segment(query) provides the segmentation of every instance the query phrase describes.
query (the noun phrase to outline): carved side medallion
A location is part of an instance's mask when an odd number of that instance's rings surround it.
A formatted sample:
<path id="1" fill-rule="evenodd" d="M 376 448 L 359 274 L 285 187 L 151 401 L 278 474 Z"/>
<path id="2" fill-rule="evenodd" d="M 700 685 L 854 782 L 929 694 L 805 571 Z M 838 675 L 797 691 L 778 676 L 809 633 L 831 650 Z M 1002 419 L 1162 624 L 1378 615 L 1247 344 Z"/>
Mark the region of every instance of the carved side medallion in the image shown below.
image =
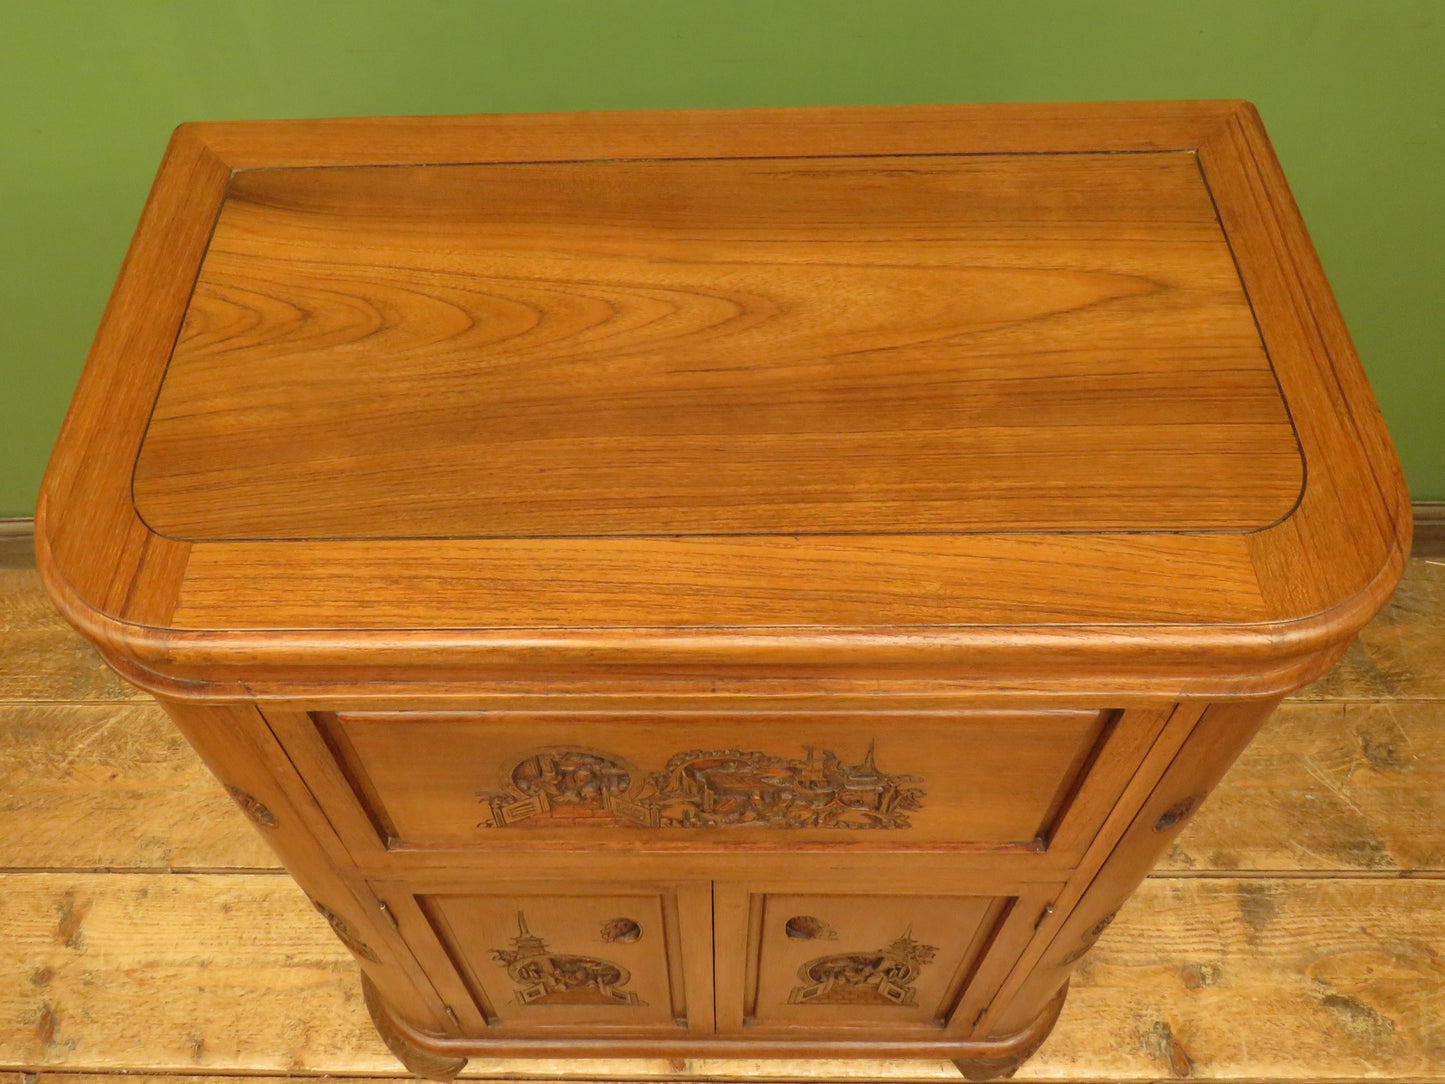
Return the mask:
<path id="1" fill-rule="evenodd" d="M 355 933 L 344 919 L 318 900 L 308 896 L 314 908 L 325 918 L 340 941 L 355 955 L 373 964 L 380 964 L 379 956 Z"/>
<path id="2" fill-rule="evenodd" d="M 1162 832 L 1173 828 L 1190 817 L 1204 799 L 1202 795 L 1192 795 L 1179 800 L 1163 812 L 1153 826 L 1155 832 Z"/>
<path id="3" fill-rule="evenodd" d="M 1085 930 L 1081 935 L 1081 943 L 1062 957 L 1059 962 L 1065 965 L 1073 963 L 1082 958 L 1092 947 L 1097 940 L 1112 923 L 1117 912 L 1110 912 L 1091 927 Z"/>
<path id="4" fill-rule="evenodd" d="M 893 829 L 909 827 L 908 813 L 921 808 L 924 794 L 919 776 L 886 774 L 877 767 L 873 742 L 860 762 L 846 764 L 831 750 L 805 747 L 805 757 L 784 757 L 739 749 L 687 751 L 673 755 L 661 770 L 645 774 L 614 755 L 575 748 L 547 748 L 531 754 L 512 767 L 505 791 L 477 793 L 491 815 L 478 827 L 499 828 L 527 823 L 534 827 L 567 826 L 674 828 Z"/>
<path id="5" fill-rule="evenodd" d="M 248 818 L 259 827 L 271 829 L 279 826 L 279 820 L 269 808 L 249 793 L 233 785 L 225 784 L 226 793 L 237 803 Z"/>
<path id="6" fill-rule="evenodd" d="M 542 939 L 529 931 L 524 913 L 518 911 L 518 935 L 512 938 L 512 949 L 492 949 L 494 961 L 506 967 L 509 978 L 516 985 L 515 996 L 520 1005 L 598 1005 L 639 1006 L 644 1004 L 635 992 L 623 989 L 630 980 L 630 973 L 619 965 L 595 957 L 556 953 L 549 950 Z"/>
<path id="7" fill-rule="evenodd" d="M 788 1001 L 792 1004 L 827 1004 L 912 1006 L 915 1002 L 916 990 L 914 985 L 923 965 L 933 961 L 937 951 L 935 946 L 921 944 L 911 937 L 911 926 L 888 945 L 872 952 L 842 953 L 818 957 L 803 964 L 797 972 L 802 984 L 791 990 Z"/>

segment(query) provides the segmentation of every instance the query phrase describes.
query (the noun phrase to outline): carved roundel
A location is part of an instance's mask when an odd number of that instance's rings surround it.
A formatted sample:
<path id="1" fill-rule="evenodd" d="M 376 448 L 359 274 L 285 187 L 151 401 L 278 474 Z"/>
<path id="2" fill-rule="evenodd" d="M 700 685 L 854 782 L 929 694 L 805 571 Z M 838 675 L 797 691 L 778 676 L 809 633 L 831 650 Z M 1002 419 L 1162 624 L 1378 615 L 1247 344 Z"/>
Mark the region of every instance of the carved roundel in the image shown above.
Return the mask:
<path id="1" fill-rule="evenodd" d="M 791 940 L 813 940 L 817 939 L 834 940 L 838 938 L 837 931 L 826 922 L 812 915 L 797 915 L 787 920 L 784 927 L 785 936 Z"/>
<path id="2" fill-rule="evenodd" d="M 529 797 L 544 795 L 551 804 L 600 805 L 605 794 L 624 794 L 632 788 L 633 771 L 619 760 L 601 754 L 575 749 L 551 749 L 529 756 L 516 764 L 511 773 L 510 781 L 517 791 Z"/>
<path id="3" fill-rule="evenodd" d="M 1110 912 L 1081 934 L 1081 944 L 1062 957 L 1060 962 L 1065 965 L 1073 963 L 1082 958 L 1105 931 L 1112 923 L 1117 912 Z"/>
<path id="4" fill-rule="evenodd" d="M 631 918 L 619 917 L 604 921 L 601 925 L 599 931 L 600 938 L 606 942 L 632 943 L 638 941 L 642 935 L 642 930 L 640 924 Z"/>
<path id="5" fill-rule="evenodd" d="M 1099 938 L 1103 933 L 1112 923 L 1116 916 L 1117 912 L 1110 912 L 1093 925 L 1084 935 L 1084 939 L 1091 943 Z"/>
<path id="6" fill-rule="evenodd" d="M 1180 824 L 1191 816 L 1203 800 L 1201 795 L 1191 795 L 1176 802 L 1162 813 L 1153 826 L 1156 832 L 1166 831 Z"/>
<path id="7" fill-rule="evenodd" d="M 225 784 L 225 791 L 235 801 L 250 820 L 259 827 L 271 829 L 279 827 L 279 820 L 269 808 L 249 793 L 233 785 Z"/>
<path id="8" fill-rule="evenodd" d="M 313 897 L 308 897 L 316 910 L 326 919 L 335 934 L 345 947 L 358 957 L 374 964 L 380 964 L 380 959 L 373 949 L 364 942 L 341 916 Z"/>

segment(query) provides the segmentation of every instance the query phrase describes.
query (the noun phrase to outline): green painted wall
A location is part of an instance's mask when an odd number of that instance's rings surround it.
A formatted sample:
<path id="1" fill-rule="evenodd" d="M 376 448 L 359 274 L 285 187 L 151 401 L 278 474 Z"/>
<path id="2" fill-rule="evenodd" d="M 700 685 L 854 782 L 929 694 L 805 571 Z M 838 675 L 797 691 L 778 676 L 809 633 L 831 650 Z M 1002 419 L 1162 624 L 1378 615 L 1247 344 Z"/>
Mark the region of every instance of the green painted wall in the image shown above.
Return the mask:
<path id="1" fill-rule="evenodd" d="M 1434 0 L 542 0 L 0 0 L 0 516 L 30 513 L 46 457 L 170 129 L 183 120 L 381 114 L 918 102 L 1246 97 L 1260 106 L 1379 396 L 1417 499 L 1445 499 L 1445 5 Z"/>

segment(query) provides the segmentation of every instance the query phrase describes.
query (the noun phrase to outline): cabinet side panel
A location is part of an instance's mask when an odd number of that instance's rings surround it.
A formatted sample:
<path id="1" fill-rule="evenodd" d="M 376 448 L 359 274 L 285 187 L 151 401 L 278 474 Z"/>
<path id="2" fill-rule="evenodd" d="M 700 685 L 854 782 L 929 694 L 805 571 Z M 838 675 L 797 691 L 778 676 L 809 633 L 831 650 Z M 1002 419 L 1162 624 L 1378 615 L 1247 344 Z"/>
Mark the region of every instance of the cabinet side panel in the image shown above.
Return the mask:
<path id="1" fill-rule="evenodd" d="M 355 891 L 340 873 L 346 864 L 344 849 L 257 710 L 253 706 L 181 704 L 162 700 L 161 704 L 213 774 L 220 780 L 327 922 L 391 1006 L 420 1030 L 445 1035 L 456 1030 L 442 1014 L 439 1000 L 369 893 Z"/>
<path id="2" fill-rule="evenodd" d="M 1270 714 L 1277 702 L 1211 705 L 1203 714 L 1122 837 L 1071 910 L 1057 920 L 1046 948 L 1027 957 L 1009 979 L 976 1038 L 1004 1038 L 1028 1026 L 1068 977 L 1072 969 L 1111 922 L 1115 912 L 1132 893 Z"/>

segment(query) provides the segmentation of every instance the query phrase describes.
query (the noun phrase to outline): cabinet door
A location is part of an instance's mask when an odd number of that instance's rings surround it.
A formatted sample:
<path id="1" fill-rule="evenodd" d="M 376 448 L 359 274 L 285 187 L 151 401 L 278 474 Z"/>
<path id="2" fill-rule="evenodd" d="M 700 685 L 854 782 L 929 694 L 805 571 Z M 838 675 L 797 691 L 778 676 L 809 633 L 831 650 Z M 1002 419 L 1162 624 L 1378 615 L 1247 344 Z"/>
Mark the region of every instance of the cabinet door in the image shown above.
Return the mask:
<path id="1" fill-rule="evenodd" d="M 880 1036 L 901 1037 L 924 1030 L 966 1033 L 1018 956 L 1055 886 L 1017 886 L 1007 891 L 926 889 L 899 892 L 850 886 L 829 890 L 814 882 L 718 885 L 716 891 L 717 958 L 719 1030 L 723 1032 L 813 1029 L 821 1031 L 855 1028 Z"/>
<path id="2" fill-rule="evenodd" d="M 475 1034 L 533 1033 L 584 1026 L 590 1032 L 653 1034 L 712 1030 L 711 922 L 708 886 L 607 882 L 514 881 L 478 884 L 476 880 L 434 879 L 371 883 L 396 915 L 399 929 L 464 1031 Z"/>

